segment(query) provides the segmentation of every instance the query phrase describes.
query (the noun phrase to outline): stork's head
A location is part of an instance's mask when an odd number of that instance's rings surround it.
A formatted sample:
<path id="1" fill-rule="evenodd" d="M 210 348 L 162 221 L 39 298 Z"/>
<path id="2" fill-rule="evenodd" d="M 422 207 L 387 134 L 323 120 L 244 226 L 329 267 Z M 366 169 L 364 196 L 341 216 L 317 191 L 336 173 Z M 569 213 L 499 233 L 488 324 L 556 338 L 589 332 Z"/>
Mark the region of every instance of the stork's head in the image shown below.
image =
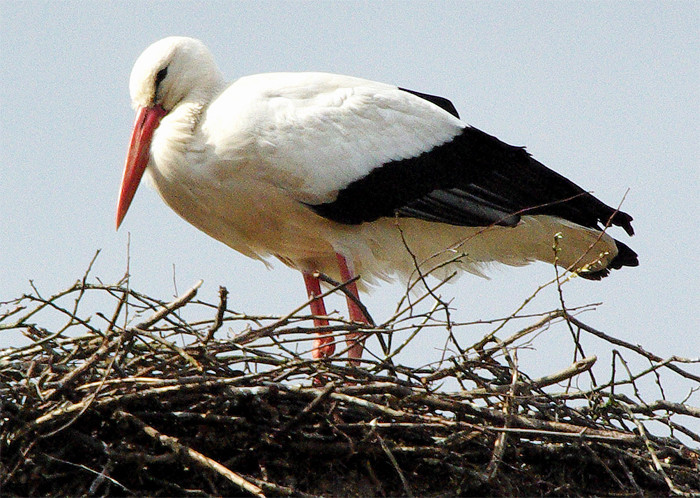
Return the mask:
<path id="1" fill-rule="evenodd" d="M 150 148 L 153 135 L 162 118 L 183 102 L 206 103 L 223 84 L 223 79 L 210 52 L 200 40 L 184 37 L 169 37 L 158 41 L 147 48 L 138 58 L 132 70 L 129 86 L 133 106 L 137 112 L 123 175 L 117 210 L 117 229 L 121 223 L 129 207 L 150 159 Z"/>
<path id="2" fill-rule="evenodd" d="M 132 70 L 129 86 L 133 108 L 161 106 L 167 113 L 183 101 L 195 100 L 208 93 L 220 83 L 221 76 L 211 53 L 201 41 L 185 37 L 167 37 L 152 44 L 138 57 Z"/>

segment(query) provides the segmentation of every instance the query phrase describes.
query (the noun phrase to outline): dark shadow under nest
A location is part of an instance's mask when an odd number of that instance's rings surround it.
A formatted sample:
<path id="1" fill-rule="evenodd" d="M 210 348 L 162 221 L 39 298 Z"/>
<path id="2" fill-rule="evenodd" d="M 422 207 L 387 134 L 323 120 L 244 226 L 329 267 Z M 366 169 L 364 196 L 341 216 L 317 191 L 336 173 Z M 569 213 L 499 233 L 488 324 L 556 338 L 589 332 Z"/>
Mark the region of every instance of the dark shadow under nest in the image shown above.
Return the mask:
<path id="1" fill-rule="evenodd" d="M 114 285 L 88 283 L 87 276 L 73 286 L 46 299 L 37 291 L 0 306 L 0 332 L 21 331 L 31 342 L 25 346 L 0 350 L 0 493 L 9 495 L 147 495 L 192 496 L 227 495 L 356 496 L 687 495 L 700 492 L 699 434 L 700 409 L 681 401 L 642 401 L 635 385 L 650 376 L 660 387 L 666 376 L 700 386 L 696 359 L 662 358 L 589 327 L 563 308 L 529 318 L 528 325 L 502 339 L 492 332 L 470 347 L 453 346 L 457 352 L 438 364 L 414 368 L 398 364 L 391 345 L 356 368 L 341 360 L 309 360 L 307 352 L 311 318 L 297 310 L 284 317 L 251 317 L 229 310 L 224 288 L 218 304 L 195 301 L 197 285 L 169 304 L 131 290 L 125 282 Z M 517 348 L 555 322 L 571 329 L 577 355 L 569 367 L 534 380 L 518 369 Z M 586 334 L 613 345 L 613 367 L 621 366 L 606 382 L 596 382 L 592 372 L 596 357 L 586 357 L 577 339 Z M 404 313 L 367 331 L 389 341 L 389 330 L 434 327 L 442 303 L 421 314 Z M 633 374 L 621 352 L 645 360 L 646 367 Z M 327 331 L 339 335 L 358 326 L 335 319 Z M 453 334 L 457 327 L 444 312 L 442 327 Z M 96 295 L 100 311 L 82 311 Z M 195 309 L 200 319 L 183 319 L 184 311 Z M 494 331 L 517 314 L 494 322 Z"/>

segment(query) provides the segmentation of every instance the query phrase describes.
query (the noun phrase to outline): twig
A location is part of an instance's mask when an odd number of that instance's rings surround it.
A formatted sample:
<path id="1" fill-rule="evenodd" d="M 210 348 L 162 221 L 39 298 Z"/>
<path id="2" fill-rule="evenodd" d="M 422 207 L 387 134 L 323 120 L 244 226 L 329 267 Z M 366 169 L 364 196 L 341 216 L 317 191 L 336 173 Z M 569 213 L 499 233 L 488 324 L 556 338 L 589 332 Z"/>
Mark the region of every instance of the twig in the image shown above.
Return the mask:
<path id="1" fill-rule="evenodd" d="M 611 336 L 591 327 L 572 316 L 567 315 L 567 319 L 580 328 L 588 332 L 613 344 L 624 347 L 631 350 L 652 361 L 659 362 L 664 362 L 664 359 L 639 347 L 617 338 Z M 681 369 L 672 363 L 670 363 L 666 366 L 681 376 L 700 383 L 700 376 L 692 374 Z M 700 361 L 700 360 L 690 360 L 693 361 Z"/>
<path id="2" fill-rule="evenodd" d="M 141 322 L 134 327 L 135 329 L 146 330 L 148 329 L 160 320 L 185 305 L 195 297 L 200 286 L 204 283 L 200 279 L 197 283 L 182 295 L 160 309 L 147 319 Z"/>
<path id="3" fill-rule="evenodd" d="M 483 394 L 487 394 L 491 395 L 509 392 L 514 387 L 516 393 L 521 393 L 526 389 L 530 390 L 549 386 L 574 377 L 592 368 L 598 358 L 594 356 L 578 361 L 566 368 L 558 372 L 532 380 L 523 382 L 518 382 L 514 385 L 494 385 L 487 388 L 483 388 L 466 391 L 460 395 L 467 397 L 477 396 Z"/>
<path id="4" fill-rule="evenodd" d="M 179 442 L 177 438 L 163 434 L 158 431 L 154 428 L 146 424 L 137 417 L 129 413 L 122 410 L 118 410 L 113 413 L 118 418 L 125 419 L 138 427 L 145 433 L 152 438 L 156 440 L 176 453 L 183 456 L 196 463 L 217 473 L 243 490 L 255 496 L 263 498 L 265 495 L 260 487 L 250 482 L 238 474 L 230 470 L 220 463 Z"/>
<path id="5" fill-rule="evenodd" d="M 329 383 L 309 404 L 294 417 L 291 419 L 281 427 L 276 435 L 278 438 L 278 436 L 287 432 L 305 417 L 312 412 L 324 401 L 325 401 L 337 386 L 337 383 Z"/>
<path id="6" fill-rule="evenodd" d="M 644 426 L 634 416 L 627 405 L 623 403 L 620 404 L 628 414 L 633 423 L 635 424 L 651 458 L 654 467 L 661 475 L 673 494 L 681 496 L 692 496 L 692 494 L 684 492 L 678 489 L 671 479 L 668 476 L 660 462 L 651 442 L 648 437 Z"/>
<path id="7" fill-rule="evenodd" d="M 213 337 L 214 333 L 219 330 L 222 325 L 223 321 L 223 317 L 227 307 L 227 301 L 228 291 L 225 287 L 221 286 L 219 288 L 219 298 L 220 300 L 215 320 L 211 327 L 208 329 L 206 337 L 204 341 L 205 344 L 210 341 Z"/>
<path id="8" fill-rule="evenodd" d="M 503 428 L 507 429 L 511 421 L 510 420 L 515 398 L 519 375 L 519 371 L 517 365 L 517 357 L 512 357 L 509 351 L 501 344 L 505 355 L 511 368 L 512 376 L 509 391 L 503 406 L 504 424 Z M 487 482 L 493 480 L 496 476 L 506 448 L 508 432 L 504 430 L 499 435 L 495 442 L 491 458 L 485 471 L 484 476 Z"/>
<path id="9" fill-rule="evenodd" d="M 410 484 L 408 482 L 395 457 L 382 437 L 374 430 L 374 436 L 378 441 L 382 449 L 390 461 L 390 462 L 400 478 L 405 496 L 412 497 L 414 496 L 412 492 Z M 373 425 L 370 423 L 370 427 Z"/>
<path id="10" fill-rule="evenodd" d="M 133 494 L 133 492 L 116 480 L 105 473 L 106 467 L 103 471 L 99 472 L 82 464 L 77 464 L 57 457 L 52 455 L 47 454 L 43 454 L 44 457 L 61 463 L 82 469 L 88 472 L 88 473 L 95 474 L 96 478 L 93 484 L 96 490 L 98 485 L 106 479 L 120 488 L 125 491 Z"/>
<path id="11" fill-rule="evenodd" d="M 691 368 L 700 361 L 673 356 L 662 359 L 646 351 L 612 352 L 614 374 L 606 383 L 564 392 L 556 386 L 568 381 L 580 387 L 580 374 L 602 366 L 591 357 L 531 380 L 517 363 L 521 351 L 540 346 L 534 340 L 574 313 L 575 342 L 586 330 L 577 326 L 581 314 L 596 305 L 534 313 L 518 311 L 506 317 L 462 323 L 453 322 L 450 336 L 440 303 L 417 300 L 398 307 L 396 316 L 368 331 L 385 338 L 391 333 L 406 334 L 383 355 L 367 354 L 360 369 L 339 361 L 306 359 L 309 316 L 252 316 L 230 311 L 221 295 L 214 305 L 193 299 L 196 289 L 168 303 L 121 285 L 92 284 L 85 279 L 47 299 L 37 293 L 0 304 L 0 330 L 6 330 L 10 321 L 34 343 L 0 352 L 0 484 L 14 494 L 82 494 L 109 492 L 111 475 L 134 494 L 149 494 L 155 485 L 167 493 L 223 494 L 219 484 L 240 478 L 234 493 L 247 483 L 270 495 L 307 496 L 299 490 L 326 495 L 335 484 L 311 479 L 310 470 L 358 472 L 371 477 L 356 484 L 366 493 L 436 495 L 444 492 L 507 494 L 516 488 L 524 493 L 652 494 L 674 489 L 684 494 L 700 488 L 697 472 L 698 453 L 683 441 L 700 441 L 694 424 L 700 421 L 700 409 L 691 404 L 698 392 Z M 417 366 L 385 362 L 417 337 L 446 344 L 436 360 Z M 452 338 L 486 325 L 490 330 L 480 350 L 452 348 Z M 691 381 L 687 399 L 668 400 L 662 386 L 672 380 Z M 244 341 L 217 340 L 214 332 L 226 324 L 243 331 Z M 324 330 L 335 336 L 358 330 L 357 326 L 335 318 Z M 127 424 L 109 420 L 115 412 L 126 412 L 156 433 Z M 642 401 L 649 378 L 653 376 L 662 394 L 656 402 Z M 528 324 L 503 339 L 492 333 L 504 324 L 519 324 L 525 318 Z M 117 301 L 105 315 L 87 307 L 106 298 Z M 582 470 L 578 479 L 566 482 L 561 478 L 572 463 Z M 208 472 L 177 472 L 183 458 Z M 200 441 L 213 452 L 197 461 L 193 441 Z M 152 455 L 152 444 L 163 436 L 168 451 Z M 320 374 L 331 382 L 322 388 L 308 384 Z M 552 471 L 543 474 L 540 463 L 545 455 Z M 42 455 L 76 463 L 73 469 Z M 113 473 L 128 463 L 134 474 Z M 171 483 L 159 477 L 161 470 L 172 474 Z M 59 329 L 46 322 L 59 315 Z M 643 432 L 635 425 L 653 421 Z M 202 319 L 185 321 L 184 317 L 204 315 Z M 671 436 L 655 435 L 657 427 Z M 607 334 L 599 335 L 608 347 Z M 332 463 L 342 457 L 342 467 Z"/>

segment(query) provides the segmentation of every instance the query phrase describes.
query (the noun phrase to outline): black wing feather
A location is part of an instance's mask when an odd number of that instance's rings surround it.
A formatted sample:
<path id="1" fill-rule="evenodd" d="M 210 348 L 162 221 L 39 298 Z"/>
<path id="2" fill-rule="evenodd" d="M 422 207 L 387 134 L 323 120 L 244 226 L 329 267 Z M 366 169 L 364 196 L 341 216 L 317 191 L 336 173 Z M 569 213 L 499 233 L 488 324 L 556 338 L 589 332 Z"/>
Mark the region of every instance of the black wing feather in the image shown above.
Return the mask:
<path id="1" fill-rule="evenodd" d="M 609 223 L 621 226 L 631 235 L 633 231 L 631 225 L 632 217 L 605 204 L 569 180 L 533 159 L 522 147 L 511 146 L 473 127 L 467 127 L 452 140 L 414 157 L 391 162 L 380 166 L 339 192 L 335 202 L 309 206 L 320 215 L 341 223 L 354 224 L 376 220 L 381 217 L 405 216 L 463 226 L 515 225 L 522 214 L 536 214 L 557 216 L 586 227 L 598 228 Z"/>
<path id="2" fill-rule="evenodd" d="M 399 90 L 407 92 L 419 97 L 432 103 L 436 105 L 451 114 L 456 118 L 460 118 L 457 110 L 451 101 L 443 97 L 427 94 L 403 88 L 399 88 Z"/>

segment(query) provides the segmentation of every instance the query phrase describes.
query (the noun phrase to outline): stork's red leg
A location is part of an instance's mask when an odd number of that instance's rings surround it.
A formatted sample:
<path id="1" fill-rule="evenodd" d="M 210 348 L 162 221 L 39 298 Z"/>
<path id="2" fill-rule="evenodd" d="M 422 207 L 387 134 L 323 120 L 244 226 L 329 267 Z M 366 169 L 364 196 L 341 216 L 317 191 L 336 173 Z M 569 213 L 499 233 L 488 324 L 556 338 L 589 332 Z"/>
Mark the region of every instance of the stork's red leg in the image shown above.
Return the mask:
<path id="1" fill-rule="evenodd" d="M 310 305 L 311 311 L 314 316 L 326 316 L 327 314 L 323 299 L 317 296 L 321 295 L 320 283 L 319 279 L 309 272 L 302 272 L 308 295 L 311 300 Z M 326 334 L 319 332 L 313 342 L 312 357 L 316 359 L 332 356 L 335 351 L 334 339 Z M 314 326 L 319 327 L 328 326 L 328 320 L 321 318 L 314 318 Z"/>
<path id="2" fill-rule="evenodd" d="M 346 336 L 346 341 L 349 347 L 348 356 L 351 360 L 356 360 L 362 357 L 363 347 L 363 341 L 359 339 L 363 334 L 359 333 L 348 333 Z M 348 296 L 346 296 L 350 320 L 366 324 L 371 324 L 371 322 L 355 301 Z M 346 259 L 339 253 L 336 254 L 342 281 L 346 282 L 354 278 L 353 272 Z M 353 281 L 346 286 L 347 290 L 359 301 L 359 294 L 357 288 L 356 282 Z M 355 361 L 356 364 L 360 362 Z"/>

